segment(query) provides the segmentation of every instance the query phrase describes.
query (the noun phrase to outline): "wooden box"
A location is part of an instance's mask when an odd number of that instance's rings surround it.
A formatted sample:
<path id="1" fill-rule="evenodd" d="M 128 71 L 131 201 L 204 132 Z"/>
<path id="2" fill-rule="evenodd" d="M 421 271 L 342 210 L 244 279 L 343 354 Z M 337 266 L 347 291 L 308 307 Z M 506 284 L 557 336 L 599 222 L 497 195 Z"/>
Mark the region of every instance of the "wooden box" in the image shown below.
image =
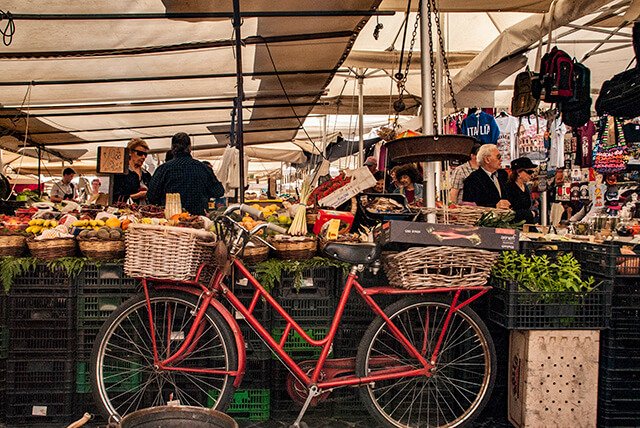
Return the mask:
<path id="1" fill-rule="evenodd" d="M 517 427 L 595 427 L 597 419 L 598 366 L 599 362 L 599 331 L 589 330 L 515 330 L 510 332 L 509 360 L 508 413 L 510 422 Z"/>

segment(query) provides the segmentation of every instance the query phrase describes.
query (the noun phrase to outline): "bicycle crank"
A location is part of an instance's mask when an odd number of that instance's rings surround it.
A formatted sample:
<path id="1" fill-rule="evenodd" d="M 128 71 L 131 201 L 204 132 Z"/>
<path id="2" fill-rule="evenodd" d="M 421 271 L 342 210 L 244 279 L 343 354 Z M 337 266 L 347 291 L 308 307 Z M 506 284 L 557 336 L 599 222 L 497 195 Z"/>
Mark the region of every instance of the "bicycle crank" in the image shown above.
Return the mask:
<path id="1" fill-rule="evenodd" d="M 346 375 L 351 375 L 355 373 L 355 358 L 345 358 L 341 359 L 327 359 L 318 379 L 318 382 L 328 381 Z M 299 381 L 292 373 L 288 373 L 286 381 L 286 385 L 287 391 L 292 400 L 298 404 L 304 404 L 308 397 L 309 393 L 308 388 Z M 312 360 L 300 362 L 300 367 L 307 375 L 311 377 L 318 361 Z M 329 397 L 331 391 L 326 391 L 312 398 L 309 406 L 315 406 L 324 401 Z"/>

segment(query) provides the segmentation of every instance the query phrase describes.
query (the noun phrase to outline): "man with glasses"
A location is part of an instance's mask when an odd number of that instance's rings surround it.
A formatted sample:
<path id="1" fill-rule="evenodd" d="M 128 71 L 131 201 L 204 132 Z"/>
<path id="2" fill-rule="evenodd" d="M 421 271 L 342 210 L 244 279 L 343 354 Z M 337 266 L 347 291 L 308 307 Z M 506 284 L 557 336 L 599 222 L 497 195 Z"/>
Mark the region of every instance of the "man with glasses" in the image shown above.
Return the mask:
<path id="1" fill-rule="evenodd" d="M 147 188 L 151 180 L 151 174 L 143 170 L 142 167 L 148 155 L 149 147 L 145 141 L 139 138 L 132 138 L 126 147 L 129 153 L 129 158 L 128 173 L 114 176 L 113 195 L 112 202 L 121 202 L 127 203 L 129 199 L 138 204 L 143 204 L 146 202 Z"/>
<path id="2" fill-rule="evenodd" d="M 507 173 L 501 167 L 501 155 L 496 145 L 490 144 L 485 144 L 480 147 L 477 154 L 477 160 L 480 167 L 469 175 L 464 181 L 463 190 L 463 201 L 475 203 L 478 206 L 507 209 L 510 208 L 510 203 L 506 198 L 506 191 Z"/>

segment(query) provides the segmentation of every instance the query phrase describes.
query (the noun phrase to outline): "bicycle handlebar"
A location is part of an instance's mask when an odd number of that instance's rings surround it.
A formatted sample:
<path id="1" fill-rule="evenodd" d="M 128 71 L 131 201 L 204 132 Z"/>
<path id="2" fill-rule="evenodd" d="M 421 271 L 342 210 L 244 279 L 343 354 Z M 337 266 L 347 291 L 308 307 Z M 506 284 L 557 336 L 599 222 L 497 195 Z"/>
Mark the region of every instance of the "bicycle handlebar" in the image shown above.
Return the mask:
<path id="1" fill-rule="evenodd" d="M 267 229 L 268 229 L 280 234 L 285 234 L 287 233 L 287 229 L 284 228 L 272 223 L 267 223 Z"/>
<path id="2" fill-rule="evenodd" d="M 251 215 L 259 219 L 262 219 L 262 212 L 257 209 L 245 204 L 241 204 L 235 205 L 230 206 L 224 211 L 223 215 L 227 216 L 236 211 L 240 211 Z"/>

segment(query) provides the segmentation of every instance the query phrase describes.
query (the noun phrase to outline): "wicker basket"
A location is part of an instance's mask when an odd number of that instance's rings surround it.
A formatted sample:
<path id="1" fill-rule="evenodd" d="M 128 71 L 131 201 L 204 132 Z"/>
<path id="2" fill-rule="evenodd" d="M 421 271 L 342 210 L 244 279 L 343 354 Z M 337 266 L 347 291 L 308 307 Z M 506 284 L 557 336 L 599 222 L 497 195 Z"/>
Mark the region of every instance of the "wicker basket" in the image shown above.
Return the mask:
<path id="1" fill-rule="evenodd" d="M 439 208 L 422 208 L 421 211 L 424 220 L 428 214 L 436 214 L 436 223 L 442 224 L 475 225 L 478 220 L 486 213 L 491 212 L 498 215 L 510 212 L 510 210 L 475 206 L 462 206 L 454 208 L 443 207 Z"/>
<path id="2" fill-rule="evenodd" d="M 249 246 L 245 247 L 243 251 L 242 258 L 244 264 L 255 264 L 263 261 L 268 259 L 269 251 L 269 247 L 261 243 L 255 243 L 254 241 L 255 246 Z"/>
<path id="3" fill-rule="evenodd" d="M 22 235 L 2 235 L 0 238 L 0 256 L 21 256 L 25 252 L 26 246 L 26 237 Z"/>
<path id="4" fill-rule="evenodd" d="M 270 239 L 269 242 L 275 249 L 275 256 L 281 259 L 296 260 L 308 259 L 312 257 L 316 254 L 318 245 L 316 237 L 303 237 L 302 239 L 298 238 L 294 238 L 285 240 L 277 239 Z"/>
<path id="5" fill-rule="evenodd" d="M 59 238 L 36 240 L 30 237 L 27 241 L 27 245 L 32 255 L 38 259 L 49 260 L 64 257 L 76 256 L 76 242 L 75 238 Z"/>
<path id="6" fill-rule="evenodd" d="M 78 239 L 78 243 L 80 250 L 87 258 L 106 261 L 124 258 L 125 253 L 125 240 L 107 240 L 85 239 Z"/>
<path id="7" fill-rule="evenodd" d="M 384 256 L 383 261 L 384 267 L 391 284 L 400 288 L 411 289 L 439 287 L 460 287 L 485 285 L 498 254 L 485 250 L 480 249 L 445 246 L 439 247 L 415 247 L 405 251 Z"/>
<path id="8" fill-rule="evenodd" d="M 129 226 L 125 239 L 126 249 L 124 270 L 127 275 L 133 277 L 147 277 L 171 280 L 190 280 L 195 278 L 198 268 L 202 262 L 210 262 L 213 256 L 212 247 L 207 247 L 200 243 L 213 241 L 213 233 L 190 228 L 185 228 L 134 223 Z"/>

